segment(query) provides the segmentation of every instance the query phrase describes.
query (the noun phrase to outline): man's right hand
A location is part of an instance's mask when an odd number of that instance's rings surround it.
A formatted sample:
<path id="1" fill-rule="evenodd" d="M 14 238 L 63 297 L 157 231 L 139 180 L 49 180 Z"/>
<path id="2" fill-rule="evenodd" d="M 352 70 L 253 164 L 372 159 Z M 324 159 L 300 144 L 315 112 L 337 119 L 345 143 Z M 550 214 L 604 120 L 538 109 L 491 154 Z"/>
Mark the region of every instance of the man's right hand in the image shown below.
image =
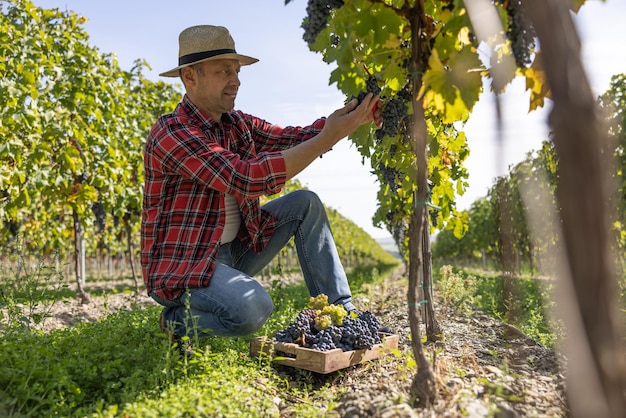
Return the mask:
<path id="1" fill-rule="evenodd" d="M 338 142 L 349 135 L 362 125 L 374 121 L 378 124 L 381 122 L 381 114 L 378 97 L 369 92 L 359 105 L 356 98 L 352 100 L 342 108 L 338 109 L 326 118 L 324 127 L 318 135 L 308 140 L 282 152 L 286 167 L 286 176 L 289 180 L 294 177 L 321 155 L 328 151 Z"/>

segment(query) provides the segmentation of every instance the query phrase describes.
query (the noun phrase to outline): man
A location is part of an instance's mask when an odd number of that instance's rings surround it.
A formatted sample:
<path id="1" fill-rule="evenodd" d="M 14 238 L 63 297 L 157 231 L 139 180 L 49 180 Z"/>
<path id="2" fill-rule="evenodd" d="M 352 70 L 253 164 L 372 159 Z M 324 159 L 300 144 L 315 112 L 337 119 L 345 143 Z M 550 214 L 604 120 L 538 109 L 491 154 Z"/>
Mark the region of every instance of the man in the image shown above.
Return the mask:
<path id="1" fill-rule="evenodd" d="M 225 27 L 203 25 L 187 28 L 179 35 L 179 66 L 160 75 L 168 77 L 180 77 L 185 88 L 185 95 L 173 113 L 161 116 L 151 130 L 145 148 L 145 182 L 141 234 L 141 259 L 143 276 L 149 295 L 164 307 L 161 317 L 161 326 L 177 343 L 183 335 L 245 336 L 259 330 L 273 311 L 273 303 L 265 289 L 253 278 L 294 236 L 300 264 L 310 295 L 327 294 L 330 303 L 341 304 L 348 310 L 355 310 L 346 276 L 339 259 L 323 205 L 314 193 L 301 190 L 271 201 L 261 208 L 258 197 L 278 193 L 287 180 L 291 179 L 339 141 L 363 124 L 381 120 L 377 97 L 370 94 L 358 104 L 356 100 L 305 127 L 280 127 L 233 109 L 240 84 L 238 76 L 241 66 L 256 63 L 257 59 L 236 53 L 234 41 Z"/>

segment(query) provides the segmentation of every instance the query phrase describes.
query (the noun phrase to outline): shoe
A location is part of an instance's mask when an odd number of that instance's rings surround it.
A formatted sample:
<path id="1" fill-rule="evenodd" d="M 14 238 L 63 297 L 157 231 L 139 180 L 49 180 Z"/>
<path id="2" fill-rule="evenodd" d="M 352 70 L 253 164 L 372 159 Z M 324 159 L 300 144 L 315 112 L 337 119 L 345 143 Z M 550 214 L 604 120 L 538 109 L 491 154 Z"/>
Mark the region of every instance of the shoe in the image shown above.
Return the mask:
<path id="1" fill-rule="evenodd" d="M 378 329 L 378 331 L 381 333 L 390 334 L 394 334 L 393 330 L 391 327 L 387 326 L 383 326 Z"/>
<path id="2" fill-rule="evenodd" d="M 184 341 L 183 338 L 174 333 L 172 329 L 168 326 L 164 314 L 163 310 L 160 315 L 159 322 L 161 331 L 167 335 L 169 339 L 170 346 L 175 346 L 179 352 L 180 356 L 193 357 L 193 352 L 192 347 L 189 341 Z"/>

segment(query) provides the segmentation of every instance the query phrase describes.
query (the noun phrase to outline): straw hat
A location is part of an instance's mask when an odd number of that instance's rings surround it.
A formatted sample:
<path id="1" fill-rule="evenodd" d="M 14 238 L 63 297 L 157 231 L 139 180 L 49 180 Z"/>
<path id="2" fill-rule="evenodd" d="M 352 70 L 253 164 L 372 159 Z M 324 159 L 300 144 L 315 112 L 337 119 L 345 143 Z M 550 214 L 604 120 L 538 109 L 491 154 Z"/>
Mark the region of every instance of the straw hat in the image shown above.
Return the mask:
<path id="1" fill-rule="evenodd" d="M 187 28 L 180 33 L 179 38 L 179 66 L 158 75 L 168 77 L 178 77 L 181 68 L 197 63 L 210 60 L 223 59 L 238 59 L 241 65 L 249 65 L 258 61 L 258 59 L 236 53 L 234 41 L 226 27 L 206 25 L 200 25 Z"/>

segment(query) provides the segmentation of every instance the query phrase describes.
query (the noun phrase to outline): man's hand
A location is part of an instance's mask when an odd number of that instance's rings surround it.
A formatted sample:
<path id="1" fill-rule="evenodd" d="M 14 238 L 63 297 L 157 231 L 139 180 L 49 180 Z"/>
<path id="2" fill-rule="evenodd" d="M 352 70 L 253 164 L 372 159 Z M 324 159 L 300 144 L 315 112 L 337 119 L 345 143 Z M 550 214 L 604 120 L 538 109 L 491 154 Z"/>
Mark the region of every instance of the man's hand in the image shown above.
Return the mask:
<path id="1" fill-rule="evenodd" d="M 375 104 L 372 113 L 372 117 L 373 115 L 375 125 L 379 128 L 382 127 L 383 122 L 382 117 L 382 110 L 379 98 Z"/>
<path id="2" fill-rule="evenodd" d="M 359 104 L 357 99 L 355 98 L 341 108 L 332 113 L 326 120 L 324 130 L 332 137 L 336 138 L 337 141 L 349 135 L 362 125 L 374 121 L 378 127 L 382 125 L 381 109 L 379 105 L 380 100 L 378 96 L 374 96 L 372 93 L 368 93 Z"/>
<path id="3" fill-rule="evenodd" d="M 291 179 L 310 164 L 319 156 L 331 149 L 336 143 L 353 132 L 362 125 L 374 121 L 379 127 L 382 122 L 378 96 L 368 93 L 359 105 L 356 98 L 327 117 L 324 127 L 318 135 L 308 140 L 282 152 L 285 163 L 287 179 Z"/>

